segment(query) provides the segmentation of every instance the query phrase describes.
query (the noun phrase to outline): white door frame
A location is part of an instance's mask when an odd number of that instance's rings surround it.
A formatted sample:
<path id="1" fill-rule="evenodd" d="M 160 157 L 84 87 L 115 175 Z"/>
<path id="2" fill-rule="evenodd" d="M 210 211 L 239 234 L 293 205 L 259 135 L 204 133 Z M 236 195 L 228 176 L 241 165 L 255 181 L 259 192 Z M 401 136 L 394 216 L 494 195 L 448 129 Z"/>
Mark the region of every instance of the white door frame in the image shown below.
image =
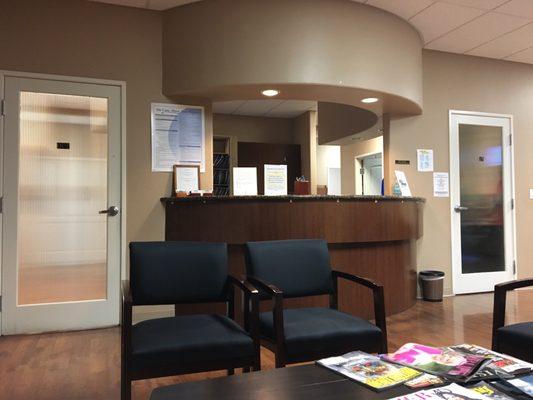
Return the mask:
<path id="1" fill-rule="evenodd" d="M 30 78 L 42 80 L 67 82 L 74 83 L 96 84 L 113 86 L 117 86 L 120 90 L 120 114 L 121 170 L 120 174 L 121 182 L 121 200 L 120 253 L 120 277 L 119 282 L 126 277 L 126 214 L 127 207 L 126 197 L 127 193 L 126 180 L 126 95 L 126 81 L 121 81 L 89 78 L 47 74 L 14 71 L 0 70 L 0 107 L 4 107 L 4 91 L 5 79 L 9 77 L 20 78 Z M 4 196 L 3 180 L 4 174 L 4 162 L 3 158 L 4 150 L 4 110 L 0 108 L 0 199 Z M 4 273 L 2 262 L 2 252 L 3 246 L 0 242 L 0 299 L 2 295 L 2 278 Z M 3 214 L 0 209 L 0 241 L 3 236 Z M 0 335 L 3 335 L 1 304 L 0 302 Z M 120 285 L 115 289 L 120 293 Z"/>
<path id="2" fill-rule="evenodd" d="M 366 153 L 361 154 L 354 157 L 355 165 L 355 181 L 354 194 L 357 195 L 357 190 L 361 185 L 360 181 L 358 184 L 358 178 L 360 178 L 360 174 L 361 164 L 360 159 L 373 155 L 379 154 L 384 155 L 384 151 L 382 150 L 378 151 Z M 382 161 L 382 176 L 384 176 L 384 164 Z"/>
<path id="3" fill-rule="evenodd" d="M 461 290 L 458 278 L 462 267 L 460 224 L 459 215 L 454 209 L 455 206 L 460 204 L 460 180 L 459 153 L 458 154 L 459 143 L 458 130 L 455 129 L 453 117 L 458 116 L 484 117 L 506 119 L 509 121 L 509 137 L 502 140 L 503 148 L 504 180 L 506 173 L 505 168 L 506 160 L 510 168 L 507 176 L 509 180 L 508 198 L 508 202 L 504 204 L 505 209 L 504 218 L 510 218 L 511 229 L 509 233 L 512 248 L 508 250 L 506 242 L 505 247 L 506 256 L 510 252 L 512 257 L 511 264 L 513 279 L 516 279 L 518 266 L 516 262 L 517 257 L 516 240 L 516 222 L 515 197 L 514 134 L 514 120 L 512 115 L 459 110 L 449 110 L 449 141 L 450 163 L 450 206 L 451 228 L 451 250 L 452 270 L 453 294 L 473 293 L 471 291 Z M 507 144 L 509 145 L 507 156 L 505 149 Z"/>

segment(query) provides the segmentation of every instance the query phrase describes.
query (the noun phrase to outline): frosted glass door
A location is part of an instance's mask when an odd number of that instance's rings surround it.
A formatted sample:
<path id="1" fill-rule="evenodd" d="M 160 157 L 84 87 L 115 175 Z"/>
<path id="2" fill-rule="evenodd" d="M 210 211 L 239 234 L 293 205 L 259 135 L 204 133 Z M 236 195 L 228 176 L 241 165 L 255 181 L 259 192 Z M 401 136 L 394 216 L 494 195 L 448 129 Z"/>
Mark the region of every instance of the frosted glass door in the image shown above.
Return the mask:
<path id="1" fill-rule="evenodd" d="M 107 207 L 107 166 L 108 102 L 106 98 L 27 92 L 20 92 L 19 188 L 18 229 L 18 305 L 104 299 L 107 297 L 107 216 L 97 212 Z"/>
<path id="2" fill-rule="evenodd" d="M 3 334 L 85 328 L 118 324 L 118 292 L 120 276 L 120 214 L 108 211 L 113 207 L 120 208 L 120 87 L 16 78 L 6 78 L 5 164 L 12 173 L 4 174 L 5 188 L 3 265 L 5 270 L 3 284 L 6 306 L 3 318 Z"/>
<path id="3" fill-rule="evenodd" d="M 467 293 L 492 291 L 495 284 L 512 279 L 515 274 L 514 265 L 514 223 L 512 171 L 511 118 L 484 115 L 452 114 L 450 119 L 451 171 L 452 254 L 454 293 Z"/>

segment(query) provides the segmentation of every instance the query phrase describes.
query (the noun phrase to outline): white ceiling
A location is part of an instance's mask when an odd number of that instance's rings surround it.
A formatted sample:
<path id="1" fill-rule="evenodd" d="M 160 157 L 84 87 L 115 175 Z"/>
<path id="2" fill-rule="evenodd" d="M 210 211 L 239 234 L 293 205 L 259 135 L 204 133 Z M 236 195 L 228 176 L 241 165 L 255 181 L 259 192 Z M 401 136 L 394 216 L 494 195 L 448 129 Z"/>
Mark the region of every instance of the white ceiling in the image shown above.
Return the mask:
<path id="1" fill-rule="evenodd" d="M 313 101 L 293 100 L 247 100 L 231 101 L 217 102 L 213 103 L 213 113 L 248 116 L 257 116 L 281 118 L 294 118 L 309 110 L 317 110 L 317 102 Z"/>
<path id="2" fill-rule="evenodd" d="M 466 54 L 533 64 L 533 0 L 351 0 L 380 8 L 395 14 L 408 21 L 420 32 L 425 44 L 425 48 L 461 54 Z M 163 10 L 202 0 L 91 0 L 126 6 Z"/>

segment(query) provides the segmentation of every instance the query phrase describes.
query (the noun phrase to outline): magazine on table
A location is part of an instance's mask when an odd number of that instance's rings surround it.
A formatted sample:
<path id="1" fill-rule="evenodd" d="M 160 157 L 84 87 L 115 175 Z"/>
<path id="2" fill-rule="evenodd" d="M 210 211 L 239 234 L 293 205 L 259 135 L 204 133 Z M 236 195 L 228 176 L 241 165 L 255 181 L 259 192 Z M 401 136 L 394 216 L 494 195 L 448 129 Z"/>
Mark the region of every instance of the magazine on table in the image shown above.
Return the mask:
<path id="1" fill-rule="evenodd" d="M 483 381 L 481 381 L 472 386 L 469 386 L 468 388 L 475 391 L 480 394 L 484 395 L 486 397 L 497 400 L 512 400 L 514 399 L 491 385 Z"/>
<path id="2" fill-rule="evenodd" d="M 488 397 L 473 390 L 462 387 L 455 383 L 449 385 L 431 389 L 423 390 L 407 395 L 396 397 L 391 400 L 488 400 Z"/>
<path id="3" fill-rule="evenodd" d="M 427 373 L 423 373 L 422 375 L 406 382 L 403 384 L 413 389 L 418 389 L 427 387 L 432 386 L 441 385 L 445 383 L 444 379 L 435 375 L 432 375 Z"/>
<path id="4" fill-rule="evenodd" d="M 462 345 L 452 346 L 449 348 L 466 354 L 479 355 L 491 360 L 477 371 L 471 379 L 472 380 L 479 380 L 495 378 L 510 379 L 518 375 L 533 372 L 533 364 L 514 358 L 514 357 L 498 353 L 484 348 L 480 346 L 468 344 L 460 344 Z"/>
<path id="5" fill-rule="evenodd" d="M 351 379 L 361 383 L 375 390 L 380 391 L 395 386 L 399 385 L 409 380 L 421 375 L 421 372 L 408 367 L 395 365 L 385 362 L 378 357 L 359 351 L 354 351 L 341 356 L 328 358 L 317 361 L 317 364 L 327 368 Z"/>
<path id="6" fill-rule="evenodd" d="M 463 381 L 473 374 L 489 360 L 485 357 L 480 355 L 462 353 L 447 347 L 439 348 L 413 343 L 407 343 L 394 353 L 385 354 L 380 357 L 387 361 L 411 367 L 430 374 L 441 376 L 451 380 Z"/>
<path id="7" fill-rule="evenodd" d="M 524 393 L 531 397 L 533 397 L 533 375 L 529 375 L 523 377 L 512 379 L 508 381 L 507 382 L 520 390 Z"/>

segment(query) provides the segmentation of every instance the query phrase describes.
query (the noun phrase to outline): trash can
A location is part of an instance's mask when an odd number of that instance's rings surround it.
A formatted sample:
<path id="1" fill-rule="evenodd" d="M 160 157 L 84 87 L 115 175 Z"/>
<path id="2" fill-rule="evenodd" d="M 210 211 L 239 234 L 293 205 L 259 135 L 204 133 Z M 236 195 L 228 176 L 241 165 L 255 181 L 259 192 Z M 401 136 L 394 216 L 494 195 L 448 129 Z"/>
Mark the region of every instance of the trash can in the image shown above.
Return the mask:
<path id="1" fill-rule="evenodd" d="M 421 289 L 423 299 L 427 301 L 437 302 L 441 302 L 443 299 L 443 284 L 445 273 L 441 271 L 431 270 L 424 270 L 419 273 L 419 278 Z"/>

